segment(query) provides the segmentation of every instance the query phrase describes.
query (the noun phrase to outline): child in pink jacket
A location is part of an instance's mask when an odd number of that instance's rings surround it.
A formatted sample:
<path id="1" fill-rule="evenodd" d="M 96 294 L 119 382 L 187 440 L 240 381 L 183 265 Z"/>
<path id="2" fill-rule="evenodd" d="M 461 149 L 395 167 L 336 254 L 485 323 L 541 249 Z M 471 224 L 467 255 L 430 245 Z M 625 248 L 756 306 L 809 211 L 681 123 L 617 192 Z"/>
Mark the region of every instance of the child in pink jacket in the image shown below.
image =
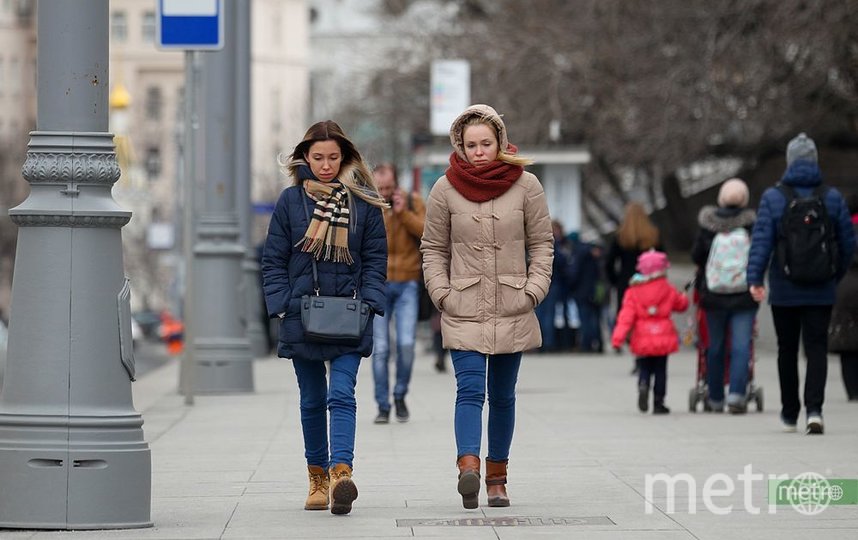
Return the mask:
<path id="1" fill-rule="evenodd" d="M 666 414 L 670 412 L 664 404 L 666 389 L 666 364 L 668 355 L 679 350 L 679 340 L 677 331 L 671 319 L 672 312 L 684 312 L 688 306 L 688 299 L 674 288 L 665 278 L 669 264 L 666 254 L 655 250 L 649 250 L 638 257 L 636 269 L 638 273 L 634 275 L 624 296 L 623 301 L 612 336 L 612 346 L 618 349 L 631 331 L 630 349 L 639 360 L 639 385 L 638 406 L 641 412 L 647 412 L 650 381 L 654 377 L 653 393 L 654 397 L 653 414 Z"/>

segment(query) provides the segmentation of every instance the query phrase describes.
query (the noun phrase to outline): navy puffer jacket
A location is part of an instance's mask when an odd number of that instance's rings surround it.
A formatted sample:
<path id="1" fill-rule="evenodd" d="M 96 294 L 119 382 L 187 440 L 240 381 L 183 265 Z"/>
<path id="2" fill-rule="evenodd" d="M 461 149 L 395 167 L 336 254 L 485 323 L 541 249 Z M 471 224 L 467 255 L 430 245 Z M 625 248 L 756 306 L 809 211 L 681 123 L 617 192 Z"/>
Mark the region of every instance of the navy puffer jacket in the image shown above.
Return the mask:
<path id="1" fill-rule="evenodd" d="M 831 305 L 835 302 L 836 284 L 845 272 L 855 250 L 855 238 L 849 213 L 843 197 L 835 188 L 829 188 L 824 197 L 824 202 L 835 229 L 840 259 L 838 276 L 823 283 L 811 285 L 796 284 L 788 279 L 773 257 L 781 219 L 787 204 L 786 196 L 773 186 L 763 193 L 757 215 L 757 219 L 752 234 L 747 277 L 748 285 L 762 285 L 767 266 L 769 270 L 769 304 L 777 306 Z M 807 196 L 823 181 L 818 167 L 814 162 L 796 159 L 789 167 L 781 180 L 783 184 L 791 186 L 801 196 Z"/>
<path id="2" fill-rule="evenodd" d="M 311 256 L 295 246 L 303 237 L 308 226 L 303 206 L 305 199 L 311 216 L 315 202 L 307 196 L 301 186 L 292 186 L 282 192 L 271 219 L 262 257 L 263 286 L 268 315 L 273 318 L 285 312 L 285 316 L 280 323 L 278 357 L 309 360 L 331 360 L 345 354 L 357 353 L 365 357 L 372 353 L 372 314 L 358 346 L 331 345 L 304 342 L 300 310 L 300 297 L 314 294 Z M 381 210 L 354 195 L 349 230 L 349 250 L 353 259 L 353 264 L 317 261 L 320 295 L 351 297 L 359 282 L 361 298 L 371 307 L 374 314 L 384 315 L 387 260 L 386 234 Z"/>

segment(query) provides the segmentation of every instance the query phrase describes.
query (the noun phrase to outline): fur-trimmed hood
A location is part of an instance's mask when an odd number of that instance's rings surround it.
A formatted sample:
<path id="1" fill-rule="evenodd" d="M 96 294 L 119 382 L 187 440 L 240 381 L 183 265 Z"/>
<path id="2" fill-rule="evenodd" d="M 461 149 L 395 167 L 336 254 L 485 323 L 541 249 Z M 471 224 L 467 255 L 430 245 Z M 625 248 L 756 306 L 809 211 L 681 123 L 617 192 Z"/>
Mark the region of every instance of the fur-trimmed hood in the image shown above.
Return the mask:
<path id="1" fill-rule="evenodd" d="M 737 209 L 739 208 L 720 208 L 716 206 L 705 206 L 700 211 L 698 217 L 698 223 L 703 228 L 716 233 L 723 232 L 727 232 L 740 227 L 749 227 L 753 225 L 756 220 L 756 214 L 754 210 L 749 208 Z"/>

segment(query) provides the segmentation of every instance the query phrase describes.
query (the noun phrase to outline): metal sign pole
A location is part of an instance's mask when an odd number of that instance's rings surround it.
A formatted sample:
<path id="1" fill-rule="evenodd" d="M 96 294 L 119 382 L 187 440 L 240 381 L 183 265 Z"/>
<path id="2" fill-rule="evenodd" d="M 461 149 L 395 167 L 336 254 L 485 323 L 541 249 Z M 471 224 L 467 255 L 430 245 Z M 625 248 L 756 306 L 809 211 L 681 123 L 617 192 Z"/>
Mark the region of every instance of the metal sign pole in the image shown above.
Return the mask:
<path id="1" fill-rule="evenodd" d="M 184 206 L 183 223 L 184 284 L 183 337 L 183 354 L 180 377 L 182 394 L 186 405 L 194 405 L 193 380 L 195 362 L 193 340 L 193 273 L 195 196 L 197 147 L 196 146 L 196 132 L 199 126 L 196 95 L 197 87 L 197 76 L 199 69 L 199 52 L 189 49 L 185 54 L 185 125 L 186 168 L 183 189 Z"/>

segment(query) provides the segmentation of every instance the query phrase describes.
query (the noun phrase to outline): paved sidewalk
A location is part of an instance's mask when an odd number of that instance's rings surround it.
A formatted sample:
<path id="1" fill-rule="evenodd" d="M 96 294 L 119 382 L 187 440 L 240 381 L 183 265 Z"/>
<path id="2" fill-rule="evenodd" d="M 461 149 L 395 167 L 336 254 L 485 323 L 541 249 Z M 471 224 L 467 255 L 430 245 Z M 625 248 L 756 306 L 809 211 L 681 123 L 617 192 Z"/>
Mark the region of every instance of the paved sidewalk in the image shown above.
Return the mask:
<path id="1" fill-rule="evenodd" d="M 455 386 L 452 374 L 435 374 L 430 357 L 418 355 L 410 396 L 411 422 L 375 425 L 371 366 L 367 359 L 360 371 L 355 479 L 361 493 L 349 517 L 302 510 L 306 481 L 294 375 L 290 362 L 271 358 L 255 363 L 256 392 L 248 395 L 198 396 L 194 407 L 185 407 L 176 392 L 177 367 L 174 363 L 150 373 L 134 385 L 136 407 L 142 412 L 153 461 L 153 529 L 65 532 L 1 531 L 2 540 L 134 538 L 173 539 L 438 537 L 480 539 L 553 538 L 622 539 L 854 539 L 858 537 L 858 506 L 831 506 L 819 515 L 806 516 L 787 506 L 769 514 L 764 481 L 751 482 L 750 507 L 763 509 L 756 516 L 746 509 L 740 475 L 748 464 L 755 474 L 798 474 L 811 471 L 833 478 L 858 478 L 858 405 L 846 402 L 838 362 L 831 358 L 826 409 L 827 434 L 821 437 L 781 433 L 778 422 L 779 396 L 773 353 L 761 351 L 757 380 L 765 388 L 766 412 L 741 416 L 689 414 L 686 399 L 695 377 L 695 355 L 689 349 L 669 359 L 668 401 L 674 413 L 662 418 L 636 411 L 635 379 L 627 374 L 632 361 L 625 355 L 526 355 L 519 381 L 517 427 L 510 464 L 511 507 L 465 511 L 456 492 L 455 450 L 452 426 Z M 680 484 L 673 513 L 666 512 L 668 502 L 663 484 L 653 492 L 654 511 L 645 511 L 645 474 L 690 474 L 697 486 L 693 493 Z M 734 506 L 728 515 L 715 515 L 703 504 L 703 484 L 716 472 L 728 476 L 737 487 L 733 495 L 714 497 L 718 507 Z M 696 504 L 696 512 L 689 512 L 690 497 Z"/>

